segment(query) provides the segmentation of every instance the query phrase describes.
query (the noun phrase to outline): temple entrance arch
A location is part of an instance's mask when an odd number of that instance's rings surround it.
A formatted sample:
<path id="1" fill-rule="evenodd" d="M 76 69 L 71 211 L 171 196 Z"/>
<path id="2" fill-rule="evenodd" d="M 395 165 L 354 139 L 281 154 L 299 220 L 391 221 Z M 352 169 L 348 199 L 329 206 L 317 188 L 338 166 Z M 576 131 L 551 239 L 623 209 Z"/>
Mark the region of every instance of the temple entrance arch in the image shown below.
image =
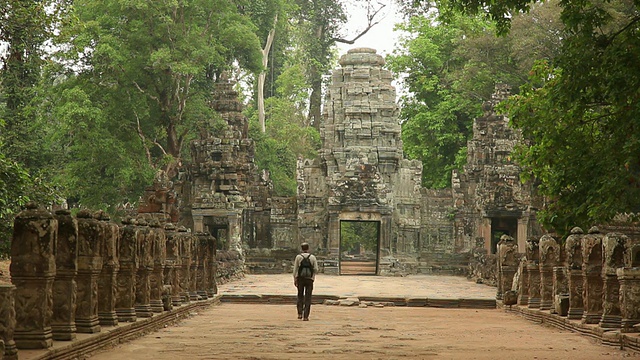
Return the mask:
<path id="1" fill-rule="evenodd" d="M 380 240 L 380 221 L 344 220 L 340 220 L 340 240 L 339 263 L 340 275 L 376 275 L 378 272 Z"/>
<path id="2" fill-rule="evenodd" d="M 329 232 L 328 243 L 330 252 L 333 258 L 337 260 L 338 264 L 337 274 L 344 275 L 379 275 L 385 271 L 385 263 L 381 260 L 390 255 L 391 213 L 380 207 L 364 209 L 348 209 L 341 211 L 330 211 L 328 228 Z M 354 231 L 361 235 L 366 231 L 374 235 L 375 239 L 370 239 L 367 244 L 349 244 L 354 241 L 347 239 L 343 242 L 343 232 Z M 362 264 L 355 264 L 356 260 L 361 260 Z M 349 265 L 359 265 L 357 268 Z"/>

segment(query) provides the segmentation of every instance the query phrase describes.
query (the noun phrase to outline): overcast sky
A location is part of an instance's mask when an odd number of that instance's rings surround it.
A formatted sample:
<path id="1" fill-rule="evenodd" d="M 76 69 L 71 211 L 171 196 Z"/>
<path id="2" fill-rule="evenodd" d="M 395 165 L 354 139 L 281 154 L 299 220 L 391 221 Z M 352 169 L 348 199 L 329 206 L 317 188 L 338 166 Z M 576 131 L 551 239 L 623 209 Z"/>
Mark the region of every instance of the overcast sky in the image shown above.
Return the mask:
<path id="1" fill-rule="evenodd" d="M 400 21 L 399 17 L 396 13 L 397 8 L 394 0 L 381 0 L 380 2 L 386 4 L 386 6 L 381 13 L 384 17 L 380 23 L 375 26 L 359 39 L 353 45 L 338 43 L 339 55 L 345 54 L 349 49 L 359 47 L 368 47 L 376 49 L 378 54 L 385 56 L 393 51 L 394 45 L 397 40 L 397 36 L 393 30 L 395 23 Z M 351 6 L 347 8 L 349 20 L 347 24 L 347 39 L 351 39 L 364 28 L 366 28 L 367 23 L 366 18 L 366 10 L 357 7 Z"/>

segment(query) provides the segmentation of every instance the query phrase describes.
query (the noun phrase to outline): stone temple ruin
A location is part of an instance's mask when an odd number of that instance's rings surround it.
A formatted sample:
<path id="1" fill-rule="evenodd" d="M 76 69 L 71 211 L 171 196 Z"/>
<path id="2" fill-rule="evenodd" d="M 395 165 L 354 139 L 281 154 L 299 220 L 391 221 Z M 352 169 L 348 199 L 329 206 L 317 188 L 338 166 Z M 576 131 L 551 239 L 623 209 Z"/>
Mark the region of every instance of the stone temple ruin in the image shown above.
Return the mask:
<path id="1" fill-rule="evenodd" d="M 50 211 L 31 203 L 16 219 L 12 244 L 11 285 L 0 285 L 0 359 L 17 359 L 18 349 L 51 348 L 53 341 L 73 341 L 79 333 L 94 334 L 120 323 L 155 318 L 160 326 L 197 307 L 201 300 L 215 299 L 217 285 L 248 273 L 288 273 L 301 242 L 309 242 L 325 274 L 403 275 L 421 273 L 465 274 L 497 287 L 496 302 L 531 319 L 588 334 L 610 344 L 640 350 L 640 337 L 623 335 L 640 331 L 640 232 L 637 227 L 605 225 L 584 231 L 575 227 L 565 240 L 554 234 L 545 234 L 536 221 L 535 212 L 542 204 L 532 184 L 519 182 L 519 169 L 509 155 L 522 137 L 508 126 L 508 119 L 495 113 L 494 106 L 509 94 L 508 86 L 497 86 L 494 96 L 483 105 L 484 114 L 474 121 L 465 169 L 453 172 L 451 188 L 438 190 L 421 188 L 422 163 L 404 159 L 398 113 L 391 73 L 383 69 L 384 59 L 372 49 L 353 49 L 340 59 L 341 68 L 332 72 L 320 128 L 322 143 L 319 159 L 298 159 L 298 196 L 291 198 L 273 197 L 268 175 L 260 172 L 254 162 L 254 144 L 248 133 L 248 122 L 232 83 L 224 80 L 217 84 L 211 105 L 227 124 L 223 131 L 215 131 L 213 125 L 204 125 L 199 138 L 191 143 L 192 159 L 173 180 L 161 173 L 143 196 L 136 215 L 117 224 L 105 213 L 82 210 L 74 216 L 67 210 Z M 373 225 L 375 243 L 348 248 L 344 234 L 350 226 Z"/>
<path id="2" fill-rule="evenodd" d="M 298 196 L 294 199 L 271 199 L 254 208 L 262 210 L 261 217 L 252 211 L 243 240 L 248 270 L 257 273 L 288 271 L 288 264 L 301 241 L 307 241 L 322 259 L 325 273 L 343 273 L 348 264 L 341 256 L 341 225 L 346 222 L 373 222 L 378 228 L 377 245 L 367 254 L 371 264 L 365 273 L 385 275 L 393 274 L 434 273 L 465 274 L 475 252 L 495 254 L 500 236 L 505 234 L 515 237 L 522 252 L 527 238 L 542 235 L 535 219 L 536 198 L 531 184 L 522 184 L 519 180 L 519 169 L 510 157 L 510 152 L 521 139 L 520 134 L 508 127 L 508 119 L 495 113 L 493 107 L 510 93 L 507 86 L 499 86 L 493 98 L 484 105 L 484 115 L 474 121 L 474 138 L 468 142 L 468 163 L 462 172 L 454 172 L 451 188 L 439 190 L 421 188 L 422 164 L 404 158 L 395 89 L 391 84 L 392 74 L 383 68 L 384 59 L 372 49 L 358 48 L 350 51 L 340 59 L 341 68 L 333 71 L 325 102 L 323 121 L 320 125 L 322 144 L 319 159 L 301 159 L 298 164 Z M 251 241 L 256 229 L 267 230 L 259 235 L 260 241 Z M 270 215 L 264 212 L 270 207 Z"/>

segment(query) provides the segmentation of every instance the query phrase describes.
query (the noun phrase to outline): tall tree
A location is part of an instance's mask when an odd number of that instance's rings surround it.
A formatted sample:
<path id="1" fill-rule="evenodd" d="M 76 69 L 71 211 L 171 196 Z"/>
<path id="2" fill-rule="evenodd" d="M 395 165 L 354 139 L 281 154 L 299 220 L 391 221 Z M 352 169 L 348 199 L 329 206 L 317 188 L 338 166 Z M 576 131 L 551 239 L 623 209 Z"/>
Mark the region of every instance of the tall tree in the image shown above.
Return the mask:
<path id="1" fill-rule="evenodd" d="M 514 124 L 521 129 L 530 142 L 530 146 L 522 148 L 520 155 L 523 166 L 540 181 L 540 189 L 550 201 L 540 214 L 543 221 L 548 227 L 563 231 L 575 225 L 589 226 L 594 223 L 605 222 L 622 212 L 638 211 L 640 165 L 638 161 L 640 132 L 636 124 L 640 109 L 640 72 L 638 68 L 640 41 L 640 5 L 632 0 L 590 1 L 567 0 L 559 3 L 561 20 L 564 26 L 560 53 L 553 61 L 540 63 L 536 68 L 531 80 L 522 90 L 521 94 L 510 101 L 506 108 Z M 535 2 L 528 0 L 450 0 L 441 3 L 445 9 L 486 15 L 496 21 L 500 34 L 509 31 L 513 14 L 530 10 Z"/>
<path id="2" fill-rule="evenodd" d="M 92 203 L 114 203 L 130 198 L 131 190 L 140 179 L 148 179 L 150 170 L 161 169 L 172 175 L 183 158 L 188 140 L 196 133 L 195 129 L 213 118 L 209 103 L 213 83 L 222 71 L 236 63 L 256 74 L 261 68 L 260 42 L 256 35 L 256 28 L 236 2 L 223 0 L 206 1 L 184 0 L 169 2 L 136 0 L 132 1 L 112 0 L 107 1 L 81 0 L 73 2 L 76 27 L 65 29 L 69 44 L 63 44 L 63 59 L 74 64 L 67 68 L 66 79 L 57 95 L 62 100 L 57 107 L 58 114 L 72 131 L 61 135 L 74 150 L 68 170 L 73 174 L 72 179 L 91 178 L 92 182 L 88 184 L 82 194 L 85 198 L 91 194 L 91 189 L 100 194 L 100 187 L 117 190 L 101 199 L 93 199 Z M 95 150 L 96 144 L 112 153 L 105 157 Z M 92 174 L 83 173 L 83 164 L 91 164 Z M 120 190 L 108 185 L 113 182 L 120 183 Z M 113 200 L 117 193 L 130 195 Z"/>
<path id="3" fill-rule="evenodd" d="M 296 0 L 298 11 L 296 18 L 297 24 L 301 31 L 301 44 L 305 48 L 307 73 L 311 89 L 309 101 L 309 121 L 317 130 L 320 127 L 323 77 L 332 67 L 335 56 L 335 44 L 338 42 L 352 44 L 370 30 L 373 26 L 377 25 L 381 18 L 381 11 L 386 5 L 380 2 L 375 2 L 368 0 L 364 2 L 366 26 L 352 37 L 348 38 L 344 35 L 347 17 L 345 1 L 333 0 Z"/>
<path id="4" fill-rule="evenodd" d="M 496 82 L 507 83 L 516 87 L 526 81 L 532 59 L 553 57 L 552 41 L 547 33 L 555 33 L 549 23 L 553 24 L 553 7 L 547 6 L 527 15 L 518 16 L 514 21 L 514 29 L 518 29 L 517 35 L 498 38 L 494 36 L 495 28 L 492 23 L 481 17 L 450 16 L 445 24 L 438 13 L 433 12 L 420 16 L 413 16 L 398 28 L 404 33 L 397 50 L 387 59 L 389 68 L 401 79 L 407 92 L 402 98 L 401 117 L 405 151 L 409 157 L 422 160 L 423 166 L 423 185 L 430 188 L 450 187 L 451 169 L 460 168 L 466 159 L 466 143 L 471 133 L 473 119 L 481 114 L 481 103 L 490 98 Z"/>
<path id="5" fill-rule="evenodd" d="M 524 86 L 520 95 L 511 99 L 506 106 L 514 124 L 521 129 L 530 143 L 520 150 L 520 160 L 527 170 L 540 181 L 540 190 L 548 199 L 547 207 L 541 212 L 541 218 L 548 227 L 566 231 L 573 226 L 585 226 L 608 221 L 618 213 L 639 211 L 640 187 L 640 128 L 637 120 L 640 114 L 640 66 L 637 61 L 640 57 L 640 13 L 637 4 L 630 1 L 615 1 L 606 3 L 585 4 L 572 2 L 563 4 L 562 17 L 566 30 L 560 56 L 553 62 L 539 62 L 529 83 Z"/>

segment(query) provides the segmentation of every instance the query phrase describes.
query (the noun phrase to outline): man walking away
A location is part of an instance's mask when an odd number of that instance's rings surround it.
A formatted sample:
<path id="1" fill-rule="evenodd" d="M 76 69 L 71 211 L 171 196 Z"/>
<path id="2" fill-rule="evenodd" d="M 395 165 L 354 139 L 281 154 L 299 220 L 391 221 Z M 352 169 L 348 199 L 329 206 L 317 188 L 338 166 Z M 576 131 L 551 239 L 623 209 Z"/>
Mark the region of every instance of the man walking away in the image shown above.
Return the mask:
<path id="1" fill-rule="evenodd" d="M 302 243 L 301 248 L 302 252 L 296 256 L 294 263 L 293 275 L 294 279 L 294 285 L 298 288 L 297 297 L 297 307 L 298 319 L 302 319 L 307 322 L 309 318 L 313 287 L 315 276 L 319 269 L 318 268 L 316 257 L 309 253 L 309 243 Z"/>

